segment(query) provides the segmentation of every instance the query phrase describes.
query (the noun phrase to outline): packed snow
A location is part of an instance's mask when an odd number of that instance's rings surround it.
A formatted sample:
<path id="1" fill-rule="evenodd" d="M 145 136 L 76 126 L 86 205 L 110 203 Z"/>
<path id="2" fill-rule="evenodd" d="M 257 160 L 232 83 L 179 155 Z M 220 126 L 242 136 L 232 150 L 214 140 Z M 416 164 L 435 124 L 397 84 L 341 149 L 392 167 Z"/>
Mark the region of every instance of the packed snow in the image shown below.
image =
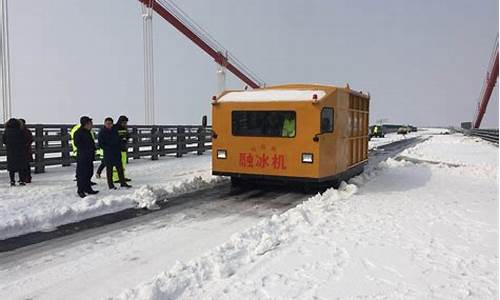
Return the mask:
<path id="1" fill-rule="evenodd" d="M 290 101 L 313 101 L 313 95 L 317 95 L 318 100 L 326 95 L 325 91 L 321 90 L 292 90 L 284 89 L 286 90 L 274 89 L 266 89 L 262 90 L 242 91 L 228 92 L 218 99 L 218 102 L 267 102 Z"/>
<path id="2" fill-rule="evenodd" d="M 459 135 L 434 135 L 429 140 L 406 151 L 399 160 L 389 159 L 370 171 L 353 179 L 336 190 L 330 189 L 281 214 L 266 218 L 253 227 L 235 234 L 226 242 L 191 261 L 177 263 L 152 279 L 117 295 L 118 299 L 400 299 L 493 299 L 498 297 L 498 148 L 486 142 Z M 461 163 L 455 167 L 433 163 L 442 159 Z M 418 162 L 404 160 L 405 154 L 420 158 Z"/>
<path id="3" fill-rule="evenodd" d="M 109 191 L 104 174 L 102 179 L 93 178 L 99 185 L 95 188 L 101 192 L 96 195 L 90 195 L 83 199 L 76 196 L 76 184 L 74 180 L 75 166 L 63 168 L 59 167 L 47 168 L 46 173 L 33 175 L 33 183 L 23 187 L 18 186 L 12 187 L 8 186 L 8 176 L 6 172 L 0 173 L 0 182 L 5 182 L 0 187 L 0 240 L 36 231 L 49 231 L 54 229 L 58 226 L 133 207 L 155 209 L 157 200 L 162 200 L 187 191 L 191 191 L 208 188 L 221 182 L 221 178 L 211 176 L 211 157 L 209 153 L 201 156 L 189 155 L 182 158 L 166 157 L 157 161 L 143 160 L 133 160 L 127 166 L 126 175 L 132 179 L 133 189 L 122 189 L 114 191 Z"/>
<path id="4" fill-rule="evenodd" d="M 0 240 L 32 232 L 53 230 L 58 226 L 134 207 L 142 208 L 155 209 L 157 201 L 185 192 L 205 189 L 218 184 L 225 180 L 218 177 L 211 176 L 211 160 L 210 153 L 201 156 L 187 155 L 182 158 L 164 157 L 157 161 L 152 161 L 145 159 L 131 161 L 126 170 L 127 176 L 133 179 L 132 183 L 135 188 L 128 190 L 108 191 L 105 176 L 101 179 L 93 179 L 98 185 L 99 194 L 80 199 L 76 194 L 76 184 L 74 180 L 75 166 L 65 167 L 50 167 L 46 169 L 46 173 L 33 175 L 33 183 L 23 187 L 8 187 L 8 174 L 0 171 L 0 182 L 5 182 L 0 187 Z M 390 137 L 379 140 L 376 145 L 380 146 L 398 140 L 403 137 Z M 372 149 L 375 145 L 370 143 Z"/>
<path id="5" fill-rule="evenodd" d="M 385 134 L 384 138 L 373 137 L 369 140 L 368 145 L 369 143 L 369 149 L 374 149 L 385 145 L 390 143 L 424 135 L 425 136 L 444 133 L 449 131 L 448 129 L 430 128 L 423 128 L 415 132 L 411 132 L 405 135 L 401 134 L 393 133 L 389 133 Z"/>
<path id="6" fill-rule="evenodd" d="M 192 260 L 229 239 L 231 235 L 249 228 L 262 219 L 284 211 L 307 199 L 307 194 L 254 190 L 235 194 L 231 192 L 230 185 L 226 184 L 209 189 L 203 190 L 171 199 L 171 206 L 139 217 L 100 227 L 79 232 L 67 236 L 0 254 L 0 299 L 101 299 L 107 296 L 117 294 L 126 288 L 148 279 L 165 269 L 174 266 L 177 260 L 187 261 Z"/>
<path id="7" fill-rule="evenodd" d="M 135 189 L 101 193 L 93 200 L 99 209 L 74 195 L 73 168 L 50 168 L 47 173 L 36 175 L 33 186 L 0 189 L 11 198 L 2 198 L 2 224 L 10 219 L 6 211 L 31 221 L 18 223 L 18 232 L 37 230 L 47 223 L 47 231 L 62 223 L 128 207 L 155 207 L 155 201 L 181 195 L 176 205 L 147 215 L 0 254 L 0 299 L 98 299 L 106 297 L 125 299 L 399 299 L 490 299 L 498 296 L 498 148 L 485 141 L 460 135 L 441 135 L 442 129 L 415 133 L 429 139 L 383 162 L 347 183 L 310 198 L 306 195 L 255 190 L 236 195 L 229 192 L 229 187 L 210 176 L 210 155 L 133 161 L 127 167 Z M 198 192 L 182 201 L 183 193 L 194 190 Z M 66 216 L 58 209 L 62 206 L 72 207 Z M 406 137 L 388 137 L 385 144 Z M 105 190 L 105 179 L 101 179 L 98 189 Z M 380 142 L 375 148 L 382 150 L 384 143 Z M 108 198 L 116 199 L 98 204 Z"/>

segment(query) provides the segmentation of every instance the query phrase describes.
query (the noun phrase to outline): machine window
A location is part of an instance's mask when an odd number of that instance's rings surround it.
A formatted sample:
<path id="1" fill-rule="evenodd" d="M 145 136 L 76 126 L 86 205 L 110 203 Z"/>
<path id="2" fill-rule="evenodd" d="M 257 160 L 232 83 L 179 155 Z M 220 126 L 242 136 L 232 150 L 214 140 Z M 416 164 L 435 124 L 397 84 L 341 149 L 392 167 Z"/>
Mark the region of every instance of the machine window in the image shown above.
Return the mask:
<path id="1" fill-rule="evenodd" d="M 321 133 L 329 133 L 333 132 L 334 126 L 334 112 L 333 108 L 327 107 L 326 107 L 322 109 L 321 114 Z"/>
<path id="2" fill-rule="evenodd" d="M 275 137 L 286 137 L 291 138 L 295 137 L 296 131 L 296 113 L 293 111 L 232 111 L 232 134 L 235 136 L 252 136 Z"/>

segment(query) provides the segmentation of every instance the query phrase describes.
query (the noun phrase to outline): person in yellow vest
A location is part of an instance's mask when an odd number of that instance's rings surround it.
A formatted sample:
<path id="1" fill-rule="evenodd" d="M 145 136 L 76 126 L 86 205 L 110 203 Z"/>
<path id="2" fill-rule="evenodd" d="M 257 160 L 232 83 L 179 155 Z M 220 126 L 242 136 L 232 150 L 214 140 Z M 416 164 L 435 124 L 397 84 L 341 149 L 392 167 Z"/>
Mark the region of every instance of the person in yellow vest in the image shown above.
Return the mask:
<path id="1" fill-rule="evenodd" d="M 117 123 L 112 127 L 117 131 L 120 138 L 121 152 L 121 159 L 124 175 L 125 172 L 127 161 L 128 145 L 129 135 L 127 127 L 128 123 L 128 118 L 122 114 L 118 119 Z M 113 183 L 119 183 L 119 177 L 116 168 L 113 168 Z M 125 181 L 130 181 L 132 180 L 125 176 Z"/>
<path id="2" fill-rule="evenodd" d="M 81 125 L 79 124 L 75 124 L 71 129 L 69 135 L 70 133 L 70 138 L 72 151 L 71 151 L 70 155 L 74 157 L 76 157 L 77 153 L 77 149 L 75 144 L 74 141 L 74 136 L 75 132 L 79 129 Z"/>
<path id="3" fill-rule="evenodd" d="M 69 134 L 70 136 L 71 146 L 71 150 L 70 155 L 76 158 L 77 154 L 77 146 L 75 145 L 74 136 L 77 131 L 81 126 L 81 124 L 75 124 L 71 129 Z M 98 159 L 102 158 L 103 154 L 103 150 L 101 149 L 97 149 L 95 154 Z M 95 142 L 96 140 L 95 131 L 91 130 L 92 139 L 93 138 Z M 91 181 L 92 186 L 98 184 L 92 181 Z M 76 176 L 75 175 L 75 180 L 77 180 Z"/>
<path id="4" fill-rule="evenodd" d="M 294 137 L 295 135 L 295 119 L 292 113 L 287 113 L 287 115 L 286 115 L 283 123 L 282 136 L 285 137 Z"/>

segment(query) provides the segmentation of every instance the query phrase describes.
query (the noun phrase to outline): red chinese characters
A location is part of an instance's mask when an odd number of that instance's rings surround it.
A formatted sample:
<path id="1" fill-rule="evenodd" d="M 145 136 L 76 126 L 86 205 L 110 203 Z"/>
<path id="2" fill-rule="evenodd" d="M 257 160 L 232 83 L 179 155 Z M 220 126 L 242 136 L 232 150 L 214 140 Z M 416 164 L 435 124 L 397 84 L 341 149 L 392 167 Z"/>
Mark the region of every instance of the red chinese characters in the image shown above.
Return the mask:
<path id="1" fill-rule="evenodd" d="M 271 167 L 277 170 L 285 170 L 286 168 L 285 156 L 282 154 L 273 153 L 271 156 L 265 153 L 260 153 L 256 154 L 250 153 L 239 153 L 239 166 L 243 168 L 258 168 L 262 169 Z"/>
<path id="2" fill-rule="evenodd" d="M 250 153 L 240 153 L 239 158 L 239 166 L 245 168 L 253 168 L 254 166 L 254 158 L 252 154 Z"/>
<path id="3" fill-rule="evenodd" d="M 269 156 L 264 153 L 260 154 L 262 155 L 257 154 L 256 157 L 256 166 L 261 168 L 265 168 L 269 166 Z"/>
<path id="4" fill-rule="evenodd" d="M 280 169 L 285 170 L 286 168 L 285 162 L 285 158 L 283 154 L 277 154 L 275 153 L 272 158 L 272 167 L 275 169 Z"/>

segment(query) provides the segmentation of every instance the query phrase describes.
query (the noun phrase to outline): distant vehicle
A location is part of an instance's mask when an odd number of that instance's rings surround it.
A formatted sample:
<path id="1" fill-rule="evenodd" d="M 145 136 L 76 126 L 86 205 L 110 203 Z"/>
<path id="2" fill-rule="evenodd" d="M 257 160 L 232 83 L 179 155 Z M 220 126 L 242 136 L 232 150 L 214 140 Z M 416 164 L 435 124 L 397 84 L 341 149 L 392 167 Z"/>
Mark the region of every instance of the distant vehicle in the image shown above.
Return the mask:
<path id="1" fill-rule="evenodd" d="M 409 127 L 407 126 L 403 126 L 401 127 L 397 130 L 397 134 L 407 134 L 411 131 Z"/>
<path id="2" fill-rule="evenodd" d="M 385 136 L 384 130 L 383 126 L 379 125 L 375 125 L 371 127 L 370 128 L 370 138 L 375 137 L 380 138 L 384 138 Z"/>
<path id="3" fill-rule="evenodd" d="M 419 129 L 415 126 L 409 126 L 410 130 L 410 132 L 417 132 L 418 130 Z"/>
<path id="4" fill-rule="evenodd" d="M 230 176 L 233 185 L 238 185 L 248 181 L 279 183 L 297 182 L 302 184 L 309 183 L 316 184 L 320 183 L 335 184 L 361 173 L 368 160 L 368 122 L 369 96 L 346 87 L 304 84 L 296 84 L 267 87 L 254 90 L 227 91 L 213 98 L 212 107 L 213 132 L 212 149 L 212 174 L 223 176 Z"/>

